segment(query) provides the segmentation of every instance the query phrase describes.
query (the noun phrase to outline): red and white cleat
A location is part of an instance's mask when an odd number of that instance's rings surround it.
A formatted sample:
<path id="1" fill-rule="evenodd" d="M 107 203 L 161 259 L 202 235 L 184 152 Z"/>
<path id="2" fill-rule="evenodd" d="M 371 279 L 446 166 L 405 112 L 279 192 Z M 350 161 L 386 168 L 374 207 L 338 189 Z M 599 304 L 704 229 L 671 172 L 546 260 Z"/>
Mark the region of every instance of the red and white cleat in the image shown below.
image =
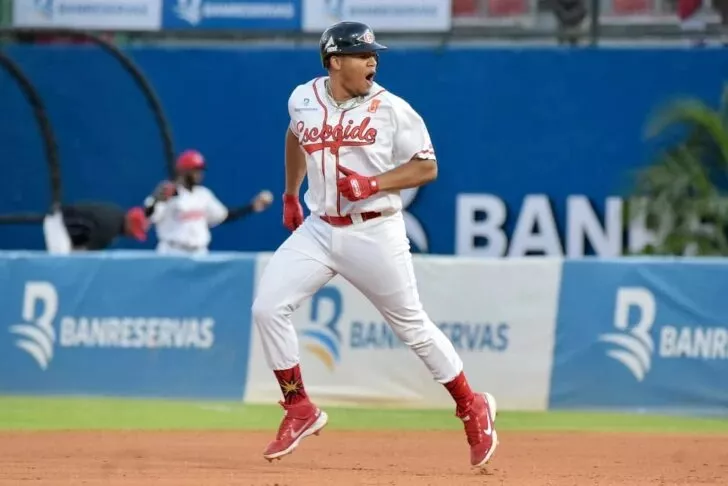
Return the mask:
<path id="1" fill-rule="evenodd" d="M 270 462 L 275 459 L 279 459 L 283 456 L 292 453 L 303 439 L 311 435 L 318 435 L 322 428 L 327 424 L 328 418 L 327 414 L 310 402 L 306 401 L 292 405 L 288 405 L 283 402 L 279 402 L 285 410 L 284 416 L 276 435 L 276 439 L 267 446 L 263 454 L 264 458 Z"/>
<path id="2" fill-rule="evenodd" d="M 470 461 L 472 466 L 479 467 L 486 465 L 493 455 L 497 447 L 498 443 L 497 434 L 494 426 L 497 408 L 496 402 L 493 396 L 487 393 L 477 393 L 468 410 L 457 412 L 457 416 L 463 421 L 468 442 L 470 446 Z"/>

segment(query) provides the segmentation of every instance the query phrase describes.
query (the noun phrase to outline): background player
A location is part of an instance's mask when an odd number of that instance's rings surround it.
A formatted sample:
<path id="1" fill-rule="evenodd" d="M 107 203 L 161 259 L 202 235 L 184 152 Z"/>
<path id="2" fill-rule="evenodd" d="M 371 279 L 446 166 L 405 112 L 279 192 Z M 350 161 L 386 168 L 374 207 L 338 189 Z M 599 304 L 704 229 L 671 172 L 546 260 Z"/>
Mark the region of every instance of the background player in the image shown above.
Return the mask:
<path id="1" fill-rule="evenodd" d="M 124 236 L 131 237 L 139 241 L 146 241 L 149 222 L 142 207 L 134 207 L 127 211 L 115 203 L 96 201 L 92 201 L 59 206 L 44 218 L 43 223 L 44 238 L 48 252 L 54 254 L 67 254 L 71 252 L 102 250 L 106 249 L 119 237 Z"/>
<path id="2" fill-rule="evenodd" d="M 271 460 L 292 452 L 303 438 L 317 433 L 327 424 L 328 416 L 309 400 L 302 381 L 297 335 L 290 318 L 295 308 L 338 274 L 352 283 L 376 306 L 398 337 L 418 355 L 437 381 L 445 386 L 456 403 L 456 415 L 462 419 L 471 451 L 471 465 L 480 466 L 488 462 L 498 445 L 494 424 L 496 405 L 492 395 L 472 392 L 464 373 L 462 361 L 451 343 L 426 314 L 419 299 L 402 211 L 400 190 L 429 183 L 437 177 L 437 162 L 425 123 L 408 103 L 374 83 L 378 60 L 377 52 L 384 49 L 366 24 L 342 21 L 326 30 L 320 40 L 321 58 L 330 75 L 296 86 L 287 103 L 291 121 L 286 134 L 286 172 L 283 222 L 294 233 L 279 247 L 263 272 L 253 306 L 253 318 L 258 328 L 268 364 L 273 369 L 283 394 L 285 415 L 275 438 L 264 451 L 264 458 Z M 298 194 L 305 176 L 309 186 L 304 198 L 311 214 L 304 220 Z"/>
<path id="3" fill-rule="evenodd" d="M 268 208 L 272 201 L 272 194 L 268 191 L 262 191 L 248 204 L 236 208 L 230 209 L 220 202 L 213 192 L 202 184 L 206 163 L 202 154 L 194 150 L 187 150 L 180 155 L 176 162 L 176 171 L 177 177 L 174 183 L 167 181 L 160 183 L 154 192 L 145 202 L 146 213 L 155 225 L 158 238 L 157 252 L 165 254 L 203 254 L 208 252 L 208 247 L 211 240 L 210 228 L 223 223 L 234 221 L 255 212 L 260 212 Z"/>

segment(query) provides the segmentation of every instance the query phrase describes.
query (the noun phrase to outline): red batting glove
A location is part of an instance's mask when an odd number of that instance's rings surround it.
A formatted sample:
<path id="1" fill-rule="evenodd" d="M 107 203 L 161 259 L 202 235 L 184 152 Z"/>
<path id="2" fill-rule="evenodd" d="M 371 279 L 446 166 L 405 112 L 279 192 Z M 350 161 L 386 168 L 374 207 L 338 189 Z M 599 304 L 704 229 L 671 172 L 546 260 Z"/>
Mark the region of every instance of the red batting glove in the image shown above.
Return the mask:
<path id="1" fill-rule="evenodd" d="M 351 201 L 355 201 L 365 199 L 379 192 L 379 185 L 376 177 L 369 177 L 361 175 L 345 167 L 339 166 L 339 170 L 346 175 L 346 177 L 338 179 L 337 184 L 338 189 L 342 196 Z"/>
<path id="2" fill-rule="evenodd" d="M 284 206 L 283 211 L 283 224 L 288 230 L 293 231 L 299 227 L 303 222 L 303 210 L 297 195 L 283 194 L 283 201 Z"/>

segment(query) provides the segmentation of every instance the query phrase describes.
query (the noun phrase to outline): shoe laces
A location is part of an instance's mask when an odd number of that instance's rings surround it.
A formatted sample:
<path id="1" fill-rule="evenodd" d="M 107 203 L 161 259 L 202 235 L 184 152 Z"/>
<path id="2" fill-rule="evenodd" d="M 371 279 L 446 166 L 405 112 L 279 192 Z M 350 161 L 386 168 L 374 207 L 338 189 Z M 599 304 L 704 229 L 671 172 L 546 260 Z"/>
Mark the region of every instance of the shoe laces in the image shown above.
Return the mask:
<path id="1" fill-rule="evenodd" d="M 280 440 L 285 431 L 292 426 L 295 420 L 306 420 L 310 404 L 303 403 L 291 404 L 287 404 L 283 401 L 277 402 L 284 408 L 284 416 L 278 430 L 277 439 Z"/>
<path id="2" fill-rule="evenodd" d="M 470 421 L 465 423 L 465 430 L 468 442 L 470 445 L 474 445 L 480 443 L 482 438 L 482 426 L 479 419 L 470 417 L 473 419 Z"/>
<path id="3" fill-rule="evenodd" d="M 463 421 L 468 444 L 472 446 L 481 442 L 485 424 L 482 423 L 481 418 L 481 414 L 473 413 L 473 409 L 471 408 L 463 413 L 458 415 Z"/>
<path id="4" fill-rule="evenodd" d="M 291 425 L 293 418 L 290 414 L 288 408 L 289 406 L 282 401 L 278 402 L 284 409 L 284 416 L 278 429 L 276 436 L 276 440 L 281 440 L 283 434 Z"/>

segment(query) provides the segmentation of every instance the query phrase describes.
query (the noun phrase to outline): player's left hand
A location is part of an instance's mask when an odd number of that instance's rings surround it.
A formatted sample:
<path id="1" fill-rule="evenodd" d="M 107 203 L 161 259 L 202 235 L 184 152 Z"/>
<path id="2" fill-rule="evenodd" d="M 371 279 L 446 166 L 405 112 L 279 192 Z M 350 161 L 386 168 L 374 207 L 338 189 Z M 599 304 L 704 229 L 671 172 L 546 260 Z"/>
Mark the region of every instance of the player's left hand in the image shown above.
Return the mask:
<path id="1" fill-rule="evenodd" d="M 352 170 L 339 165 L 339 170 L 346 176 L 337 180 L 337 186 L 342 196 L 351 201 L 355 201 L 365 199 L 379 192 L 379 185 L 376 177 L 369 177 L 359 174 Z"/>
<path id="2" fill-rule="evenodd" d="M 158 184 L 153 193 L 153 196 L 156 200 L 163 201 L 163 202 L 168 200 L 172 197 L 176 195 L 177 189 L 174 183 L 170 181 L 163 181 Z"/>
<path id="3" fill-rule="evenodd" d="M 253 204 L 253 208 L 255 212 L 260 212 L 264 210 L 272 203 L 273 199 L 272 193 L 267 190 L 263 190 L 255 197 L 252 203 Z"/>

